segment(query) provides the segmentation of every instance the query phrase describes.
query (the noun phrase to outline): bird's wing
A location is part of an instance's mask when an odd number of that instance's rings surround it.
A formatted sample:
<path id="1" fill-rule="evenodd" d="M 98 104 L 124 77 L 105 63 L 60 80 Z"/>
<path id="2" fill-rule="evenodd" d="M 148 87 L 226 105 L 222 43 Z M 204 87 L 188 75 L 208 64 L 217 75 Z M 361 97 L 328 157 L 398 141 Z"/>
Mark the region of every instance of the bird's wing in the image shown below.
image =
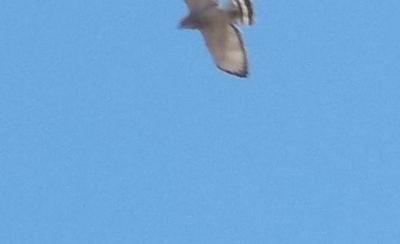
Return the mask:
<path id="1" fill-rule="evenodd" d="M 241 77 L 247 77 L 248 73 L 248 62 L 246 52 L 240 31 L 233 25 L 220 22 L 208 26 L 201 29 L 201 33 L 202 33 L 205 39 L 208 48 L 218 68 L 228 73 Z"/>
<path id="2" fill-rule="evenodd" d="M 218 0 L 185 0 L 185 1 L 188 6 L 190 10 L 199 10 L 209 6 L 217 6 L 218 4 Z"/>

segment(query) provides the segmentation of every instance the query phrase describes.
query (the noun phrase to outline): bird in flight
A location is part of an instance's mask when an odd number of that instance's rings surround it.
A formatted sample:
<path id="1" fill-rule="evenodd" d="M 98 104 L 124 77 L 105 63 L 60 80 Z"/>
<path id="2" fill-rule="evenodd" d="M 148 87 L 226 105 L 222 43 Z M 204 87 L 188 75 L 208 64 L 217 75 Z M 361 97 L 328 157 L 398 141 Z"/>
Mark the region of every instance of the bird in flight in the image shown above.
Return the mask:
<path id="1" fill-rule="evenodd" d="M 181 20 L 180 24 L 180 28 L 187 29 L 192 29 L 199 30 L 204 38 L 209 51 L 218 68 L 230 74 L 240 77 L 248 77 L 248 60 L 242 37 L 240 32 L 238 26 L 243 25 L 252 25 L 254 22 L 254 15 L 253 6 L 251 0 L 230 0 L 229 4 L 224 8 L 220 8 L 217 0 L 185 0 L 190 12 L 186 17 Z"/>

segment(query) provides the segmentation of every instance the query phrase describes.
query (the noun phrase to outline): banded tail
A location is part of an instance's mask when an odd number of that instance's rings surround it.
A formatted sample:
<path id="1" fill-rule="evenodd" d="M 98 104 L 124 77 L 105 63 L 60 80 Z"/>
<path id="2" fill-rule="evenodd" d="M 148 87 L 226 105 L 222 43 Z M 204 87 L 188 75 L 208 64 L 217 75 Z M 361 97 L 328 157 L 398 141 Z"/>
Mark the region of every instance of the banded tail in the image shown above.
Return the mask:
<path id="1" fill-rule="evenodd" d="M 237 12 L 238 14 L 237 18 L 238 18 L 240 23 L 244 25 L 250 25 L 254 24 L 254 16 L 253 5 L 251 0 L 231 0 L 231 2 L 234 8 Z"/>

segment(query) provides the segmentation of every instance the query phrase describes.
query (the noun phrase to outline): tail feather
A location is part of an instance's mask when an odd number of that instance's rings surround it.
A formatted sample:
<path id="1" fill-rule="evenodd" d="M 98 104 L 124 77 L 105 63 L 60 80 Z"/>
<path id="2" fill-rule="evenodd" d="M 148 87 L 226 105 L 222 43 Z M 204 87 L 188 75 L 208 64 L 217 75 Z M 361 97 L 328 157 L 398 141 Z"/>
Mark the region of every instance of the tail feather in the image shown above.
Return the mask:
<path id="1" fill-rule="evenodd" d="M 245 25 L 252 25 L 254 22 L 254 16 L 253 5 L 251 0 L 232 0 L 232 3 L 234 7 L 237 11 L 238 13 L 238 17 L 240 22 Z"/>

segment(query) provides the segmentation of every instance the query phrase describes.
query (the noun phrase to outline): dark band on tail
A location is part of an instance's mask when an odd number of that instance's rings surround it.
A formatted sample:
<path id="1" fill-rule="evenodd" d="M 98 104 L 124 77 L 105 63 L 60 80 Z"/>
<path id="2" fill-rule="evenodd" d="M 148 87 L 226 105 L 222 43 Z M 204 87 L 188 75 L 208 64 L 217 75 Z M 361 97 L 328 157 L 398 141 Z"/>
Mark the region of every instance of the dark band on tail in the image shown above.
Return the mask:
<path id="1" fill-rule="evenodd" d="M 235 0 L 235 6 L 238 8 L 241 21 L 243 21 L 243 11 L 241 3 L 239 1 L 241 0 Z"/>
<path id="2" fill-rule="evenodd" d="M 254 21 L 253 17 L 254 17 L 253 7 L 252 4 L 251 0 L 244 0 L 245 3 L 247 7 L 248 13 L 249 26 L 250 25 L 252 25 Z"/>
<path id="3" fill-rule="evenodd" d="M 251 0 L 233 0 L 233 4 L 237 7 L 239 13 L 240 19 L 240 20 L 243 24 L 252 25 L 254 22 L 254 15 L 253 8 Z"/>

